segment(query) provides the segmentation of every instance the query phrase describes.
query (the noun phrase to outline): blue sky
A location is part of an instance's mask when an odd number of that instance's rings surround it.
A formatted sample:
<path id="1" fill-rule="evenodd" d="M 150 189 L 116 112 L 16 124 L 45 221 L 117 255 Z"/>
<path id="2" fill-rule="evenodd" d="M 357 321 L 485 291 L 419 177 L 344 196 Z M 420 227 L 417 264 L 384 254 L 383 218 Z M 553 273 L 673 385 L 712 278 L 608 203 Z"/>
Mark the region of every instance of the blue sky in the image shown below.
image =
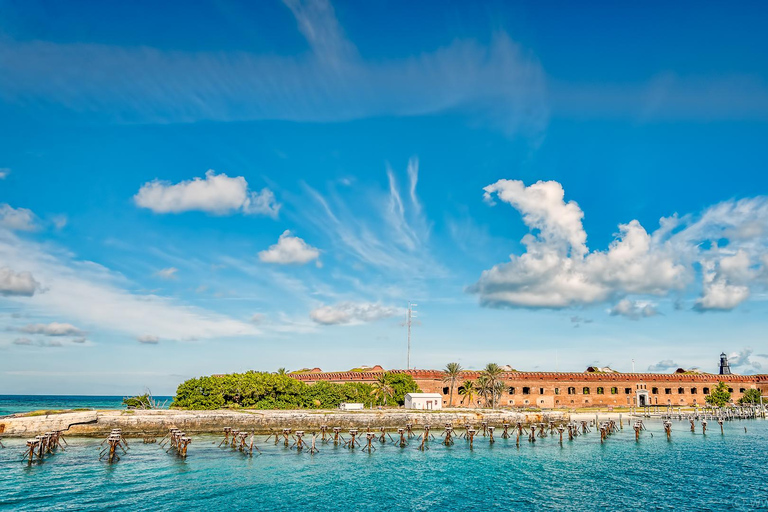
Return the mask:
<path id="1" fill-rule="evenodd" d="M 518 2 L 368 3 L 308 1 L 174 3 L 0 1 L 0 363 L 1 393 L 91 393 L 173 392 L 179 381 L 192 376 L 251 369 L 346 368 L 362 365 L 405 366 L 404 310 L 409 300 L 418 303 L 418 322 L 413 331 L 413 367 L 439 368 L 453 360 L 473 369 L 493 361 L 523 370 L 582 370 L 592 364 L 668 372 L 680 366 L 715 371 L 720 351 L 728 352 L 738 373 L 765 372 L 768 269 L 768 69 L 764 6 L 754 1 L 729 9 L 718 3 L 650 3 L 641 10 L 628 5 Z"/>

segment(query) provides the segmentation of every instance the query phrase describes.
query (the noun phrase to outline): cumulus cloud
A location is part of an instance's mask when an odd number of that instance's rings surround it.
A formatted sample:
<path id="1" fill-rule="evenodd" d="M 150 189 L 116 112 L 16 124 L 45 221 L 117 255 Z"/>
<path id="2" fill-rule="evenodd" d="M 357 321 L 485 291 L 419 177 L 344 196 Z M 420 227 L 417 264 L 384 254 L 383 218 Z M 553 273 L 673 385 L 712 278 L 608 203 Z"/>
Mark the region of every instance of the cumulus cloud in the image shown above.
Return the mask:
<path id="1" fill-rule="evenodd" d="M 19 331 L 30 334 L 40 334 L 48 336 L 81 336 L 85 332 L 70 324 L 66 323 L 53 322 L 48 324 L 36 323 L 38 324 L 29 324 L 21 328 Z"/>
<path id="2" fill-rule="evenodd" d="M 687 289 L 696 276 L 696 264 L 702 265 L 702 296 L 696 304 L 696 309 L 731 309 L 748 298 L 751 286 L 765 273 L 767 278 L 765 251 L 768 247 L 768 198 L 763 197 L 720 203 L 695 216 L 661 218 L 659 229 L 650 234 L 636 219 L 621 225 L 615 238 L 606 251 L 590 251 L 586 243 L 586 234 L 582 224 L 583 212 L 574 201 L 565 202 L 563 187 L 557 182 L 539 182 L 526 187 L 521 181 L 501 180 L 484 188 L 486 201 L 493 204 L 495 199 L 511 205 L 521 213 L 524 222 L 531 232 L 521 239 L 526 251 L 522 255 L 511 254 L 509 262 L 499 264 L 483 272 L 478 282 L 468 288 L 469 292 L 478 294 L 481 304 L 494 307 L 560 308 L 623 299 L 630 295 L 662 296 Z M 624 303 L 616 312 L 628 311 L 630 317 L 648 316 L 652 309 L 637 311 Z M 718 247 L 718 240 L 729 240 L 727 247 Z"/>
<path id="3" fill-rule="evenodd" d="M 158 344 L 160 340 L 159 341 L 159 337 L 151 335 L 142 335 L 137 337 L 137 341 L 142 344 Z"/>
<path id="4" fill-rule="evenodd" d="M 7 267 L 2 267 L 0 270 L 0 296 L 22 296 L 31 297 L 39 290 L 40 284 L 36 281 L 31 273 L 26 271 L 18 273 Z"/>
<path id="5" fill-rule="evenodd" d="M 196 178 L 175 184 L 166 181 L 154 180 L 143 185 L 134 197 L 134 201 L 137 206 L 149 209 L 156 213 L 180 213 L 190 211 L 201 211 L 217 215 L 226 215 L 238 212 L 245 214 L 256 214 L 276 217 L 280 208 L 272 191 L 266 188 L 258 192 L 250 191 L 248 184 L 244 177 L 229 177 L 223 173 L 217 175 L 212 169 L 205 173 L 205 178 Z"/>
<path id="6" fill-rule="evenodd" d="M 286 230 L 280 236 L 277 244 L 271 246 L 266 250 L 259 252 L 258 256 L 261 261 L 266 263 L 287 264 L 305 264 L 319 257 L 319 250 L 309 245 L 302 239 L 292 235 L 290 231 Z"/>
<path id="7" fill-rule="evenodd" d="M 610 316 L 623 316 L 633 320 L 637 320 L 657 315 L 658 312 L 654 305 L 650 303 L 641 301 L 634 301 L 627 299 L 622 299 L 609 310 Z"/>
<path id="8" fill-rule="evenodd" d="M 356 324 L 372 322 L 399 314 L 403 311 L 395 307 L 386 306 L 376 303 L 368 303 L 364 302 L 358 303 L 348 302 L 344 302 L 332 306 L 328 305 L 315 309 L 310 312 L 310 318 L 317 323 L 325 325 Z"/>
<path id="9" fill-rule="evenodd" d="M 9 168 L 0 168 L 0 179 L 4 179 L 11 173 L 11 169 Z"/>
<path id="10" fill-rule="evenodd" d="M 165 268 L 160 270 L 155 273 L 155 275 L 163 279 L 169 280 L 172 279 L 176 279 L 176 274 L 178 271 L 178 269 L 174 267 Z"/>
<path id="11" fill-rule="evenodd" d="M 37 229 L 35 214 L 31 210 L 24 208 L 14 208 L 4 202 L 3 204 L 0 204 L 0 226 L 11 230 L 22 231 L 33 231 Z"/>
<path id="12" fill-rule="evenodd" d="M 655 372 L 662 372 L 671 370 L 679 368 L 680 366 L 672 360 L 666 359 L 668 360 L 662 360 L 655 364 L 653 364 L 648 367 L 648 371 Z"/>

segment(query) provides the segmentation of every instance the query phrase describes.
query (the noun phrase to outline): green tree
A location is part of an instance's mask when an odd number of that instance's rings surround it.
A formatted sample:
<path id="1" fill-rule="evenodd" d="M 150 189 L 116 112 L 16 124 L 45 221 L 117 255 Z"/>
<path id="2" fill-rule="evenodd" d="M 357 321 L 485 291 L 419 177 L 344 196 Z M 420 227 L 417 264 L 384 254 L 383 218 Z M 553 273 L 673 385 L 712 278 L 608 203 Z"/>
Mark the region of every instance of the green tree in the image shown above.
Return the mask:
<path id="1" fill-rule="evenodd" d="M 286 368 L 282 367 L 278 369 L 276 373 L 278 375 L 286 375 L 287 373 L 287 372 Z"/>
<path id="2" fill-rule="evenodd" d="M 393 405 L 403 405 L 405 402 L 405 395 L 408 393 L 419 392 L 420 390 L 414 379 L 410 375 L 403 373 L 385 372 L 384 375 L 385 379 L 392 388 L 392 393 L 391 397 L 388 401 L 388 404 Z"/>
<path id="3" fill-rule="evenodd" d="M 506 388 L 504 381 L 498 380 L 493 387 L 494 404 L 499 406 L 501 397 Z"/>
<path id="4" fill-rule="evenodd" d="M 452 407 L 452 401 L 453 393 L 455 385 L 461 374 L 463 370 L 460 364 L 455 362 L 452 362 L 447 364 L 444 371 L 443 382 L 449 383 L 449 391 L 450 395 L 449 402 L 449 407 Z"/>
<path id="5" fill-rule="evenodd" d="M 713 406 L 722 407 L 729 403 L 731 398 L 731 394 L 728 390 L 728 385 L 724 382 L 720 381 L 718 384 L 705 399 L 706 403 Z"/>
<path id="6" fill-rule="evenodd" d="M 478 396 L 482 398 L 484 406 L 490 402 L 490 395 L 492 388 L 492 384 L 490 380 L 487 375 L 481 373 L 475 383 Z"/>
<path id="7" fill-rule="evenodd" d="M 377 403 L 384 405 L 393 397 L 394 391 L 393 387 L 390 383 L 386 373 L 382 373 L 373 384 L 371 394 L 377 399 Z"/>
<path id="8" fill-rule="evenodd" d="M 465 380 L 460 387 L 458 391 L 459 395 L 462 396 L 461 404 L 463 404 L 465 399 L 467 401 L 467 405 L 471 407 L 473 399 L 475 398 L 476 392 L 473 381 L 469 380 Z"/>
<path id="9" fill-rule="evenodd" d="M 738 400 L 739 404 L 759 404 L 761 400 L 761 391 L 757 389 L 749 389 L 744 392 L 743 396 Z"/>
<path id="10" fill-rule="evenodd" d="M 497 382 L 501 381 L 503 373 L 503 369 L 496 363 L 488 363 L 480 375 L 487 379 L 487 392 L 491 399 L 491 407 L 495 408 L 496 403 L 495 398 L 496 398 L 494 390 L 496 387 Z"/>

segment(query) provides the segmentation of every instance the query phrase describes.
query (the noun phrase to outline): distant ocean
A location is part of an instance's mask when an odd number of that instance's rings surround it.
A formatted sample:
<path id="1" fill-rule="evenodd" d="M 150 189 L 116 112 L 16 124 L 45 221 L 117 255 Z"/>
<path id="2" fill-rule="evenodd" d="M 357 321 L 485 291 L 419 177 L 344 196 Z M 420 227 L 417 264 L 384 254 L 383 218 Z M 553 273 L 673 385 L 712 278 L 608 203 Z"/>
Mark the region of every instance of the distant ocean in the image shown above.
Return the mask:
<path id="1" fill-rule="evenodd" d="M 250 457 L 228 447 L 219 447 L 222 435 L 193 435 L 186 461 L 166 452 L 158 443 L 146 444 L 131 438 L 129 451 L 114 465 L 99 460 L 100 439 L 68 437 L 68 447 L 31 466 L 20 460 L 25 448 L 24 439 L 5 438 L 0 453 L 0 510 L 25 511 L 39 510 L 54 511 L 148 510 L 169 511 L 211 510 L 326 511 L 484 511 L 703 510 L 768 510 L 768 420 L 726 421 L 724 436 L 715 421 L 710 421 L 708 432 L 702 436 L 700 424 L 692 434 L 686 421 L 674 421 L 671 441 L 667 440 L 660 421 L 649 420 L 639 442 L 635 442 L 633 429 L 627 425 L 602 443 L 596 430 L 560 444 L 558 435 L 539 438 L 532 444 L 523 436 L 518 448 L 514 439 L 502 439 L 498 428 L 494 445 L 481 435 L 475 438 L 473 451 L 463 438 L 448 448 L 441 443 L 442 428 L 435 428 L 427 451 L 420 451 L 418 437 L 411 438 L 406 447 L 377 443 L 373 453 L 320 443 L 320 452 L 312 455 L 258 437 L 261 454 Z M 98 397 L 77 397 L 67 404 L 94 405 Z M 114 405 L 117 397 L 101 397 L 101 405 Z"/>
<path id="2" fill-rule="evenodd" d="M 125 408 L 122 404 L 123 396 L 98 396 L 76 395 L 0 395 L 0 416 L 39 410 L 74 409 L 120 409 Z M 170 404 L 172 397 L 161 396 L 153 398 L 160 404 L 167 400 L 166 406 Z"/>

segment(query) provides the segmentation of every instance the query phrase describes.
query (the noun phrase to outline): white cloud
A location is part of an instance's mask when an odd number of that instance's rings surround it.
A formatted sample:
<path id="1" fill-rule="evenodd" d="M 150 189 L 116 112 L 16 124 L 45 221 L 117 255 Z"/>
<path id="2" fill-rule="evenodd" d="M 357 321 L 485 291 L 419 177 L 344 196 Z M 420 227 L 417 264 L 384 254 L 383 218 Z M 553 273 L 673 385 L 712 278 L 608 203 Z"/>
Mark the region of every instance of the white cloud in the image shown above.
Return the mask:
<path id="1" fill-rule="evenodd" d="M 656 372 L 662 372 L 671 370 L 679 368 L 680 366 L 672 360 L 663 360 L 649 366 L 647 371 Z"/>
<path id="2" fill-rule="evenodd" d="M 291 231 L 287 230 L 280 235 L 277 244 L 271 246 L 266 250 L 258 252 L 258 256 L 261 261 L 266 263 L 287 264 L 305 264 L 318 258 L 320 253 L 318 249 L 309 245 L 301 238 L 291 235 Z"/>
<path id="3" fill-rule="evenodd" d="M 55 228 L 59 230 L 63 229 L 68 223 L 68 219 L 67 215 L 63 214 L 60 214 L 53 217 L 52 220 L 53 223 Z"/>
<path id="4" fill-rule="evenodd" d="M 484 118 L 506 132 L 540 135 L 547 123 L 546 76 L 536 57 L 499 31 L 486 46 L 470 39 L 455 39 L 445 46 L 393 59 L 364 60 L 345 35 L 328 0 L 309 2 L 288 2 L 299 30 L 308 42 L 308 51 L 296 56 L 249 53 L 245 51 L 169 51 L 144 46 L 113 46 L 101 44 L 0 40 L 0 51 L 4 58 L 0 95 L 7 101 L 23 100 L 43 108 L 55 103 L 75 112 L 94 112 L 123 120 L 145 122 L 191 122 L 199 120 L 285 120 L 318 122 L 343 121 L 378 116 L 409 116 L 461 109 Z"/>
<path id="5" fill-rule="evenodd" d="M 137 206 L 149 209 L 156 213 L 180 213 L 190 211 L 201 211 L 217 215 L 228 215 L 239 211 L 246 214 L 257 214 L 276 217 L 280 208 L 271 190 L 265 188 L 258 192 L 251 192 L 247 182 L 243 176 L 231 178 L 223 173 L 217 175 L 214 170 L 208 170 L 203 179 L 196 178 L 175 184 L 169 182 L 157 180 L 144 184 L 133 198 Z"/>
<path id="6" fill-rule="evenodd" d="M 402 309 L 390 306 L 386 306 L 376 303 L 368 303 L 364 302 L 358 303 L 348 302 L 344 302 L 332 306 L 326 305 L 310 311 L 310 318 L 317 323 L 325 325 L 350 324 L 356 324 L 372 322 L 402 313 Z"/>
<path id="7" fill-rule="evenodd" d="M 9 168 L 0 168 L 0 179 L 4 179 L 11 173 L 11 169 Z"/>
<path id="8" fill-rule="evenodd" d="M 562 187 L 557 182 L 542 182 L 526 187 L 519 181 L 501 180 L 484 189 L 486 200 L 492 203 L 494 196 L 515 207 L 531 231 L 521 240 L 526 249 L 522 255 L 510 255 L 510 260 L 483 272 L 478 282 L 468 288 L 470 292 L 478 294 L 482 305 L 494 306 L 559 308 L 621 299 L 630 294 L 662 296 L 674 291 L 682 292 L 690 285 L 696 272 L 695 264 L 701 264 L 704 283 L 696 309 L 731 309 L 748 298 L 750 287 L 766 268 L 760 260 L 768 247 L 768 198 L 761 197 L 738 201 L 728 201 L 709 208 L 697 216 L 662 218 L 658 229 L 650 235 L 636 219 L 619 226 L 619 232 L 606 251 L 590 251 L 586 244 L 586 235 L 582 223 L 583 213 L 575 202 L 565 202 Z M 726 249 L 717 248 L 717 241 L 726 237 L 730 242 Z M 629 315 L 637 318 L 648 314 L 632 310 Z"/>
<path id="9" fill-rule="evenodd" d="M 169 280 L 177 278 L 176 274 L 178 271 L 178 269 L 174 267 L 165 268 L 160 270 L 155 273 L 155 275 L 163 279 Z"/>
<path id="10" fill-rule="evenodd" d="M 21 345 L 26 346 L 33 345 L 33 341 L 29 338 L 23 337 L 19 337 L 21 338 L 16 338 L 12 343 L 16 345 Z"/>
<path id="11" fill-rule="evenodd" d="M 19 329 L 22 332 L 30 334 L 41 334 L 47 336 L 81 336 L 85 333 L 80 329 L 72 325 L 67 323 L 52 322 L 48 324 L 36 323 L 38 324 L 29 324 Z"/>
<path id="12" fill-rule="evenodd" d="M 40 284 L 36 281 L 31 273 L 26 271 L 16 273 L 11 269 L 3 266 L 0 270 L 0 296 L 23 296 L 30 297 L 34 295 L 36 291 L 40 289 Z"/>
<path id="13" fill-rule="evenodd" d="M 762 370 L 762 365 L 760 362 L 752 360 L 751 357 L 754 351 L 748 347 L 740 351 L 731 353 L 728 357 L 729 364 L 732 368 L 741 370 L 750 373 Z"/>
<path id="14" fill-rule="evenodd" d="M 47 314 L 66 318 L 100 332 L 121 333 L 136 337 L 150 332 L 162 339 L 204 339 L 256 335 L 260 332 L 251 324 L 200 308 L 188 306 L 174 299 L 148 294 L 132 293 L 126 290 L 137 288 L 135 284 L 128 281 L 121 275 L 92 262 L 75 260 L 70 253 L 49 245 L 44 246 L 22 239 L 7 231 L 0 230 L 0 260 L 18 268 L 22 266 L 32 272 L 34 276 L 46 285 L 45 293 L 36 294 L 32 301 L 36 309 Z M 21 300 L 14 297 L 7 297 L 3 300 Z"/>
<path id="15" fill-rule="evenodd" d="M 24 208 L 14 208 L 5 203 L 0 205 L 0 226 L 11 230 L 22 231 L 33 231 L 37 229 L 35 214 L 31 210 Z"/>
<path id="16" fill-rule="evenodd" d="M 142 344 L 158 344 L 160 340 L 159 337 L 151 335 L 142 335 L 137 337 L 137 341 Z"/>
<path id="17" fill-rule="evenodd" d="M 624 316 L 633 320 L 655 316 L 658 312 L 653 304 L 640 301 L 634 301 L 627 299 L 623 299 L 609 310 L 610 315 L 615 316 Z"/>
<path id="18" fill-rule="evenodd" d="M 265 321 L 266 317 L 266 315 L 262 313 L 254 313 L 250 318 L 251 323 L 259 324 Z"/>
<path id="19" fill-rule="evenodd" d="M 416 193 L 416 185 L 418 178 L 418 161 L 415 157 L 409 160 L 408 171 L 410 183 L 408 195 L 404 197 L 397 183 L 395 174 L 391 169 L 387 169 L 389 187 L 386 193 L 380 190 L 364 191 L 361 186 L 345 192 L 355 195 L 351 201 L 345 201 L 337 194 L 333 193 L 327 198 L 312 188 L 306 187 L 314 201 L 303 202 L 305 219 L 335 242 L 335 247 L 354 260 L 383 272 L 405 278 L 443 276 L 447 273 L 430 253 L 431 224 L 424 215 Z M 348 203 L 359 201 L 361 195 L 365 195 L 366 209 L 352 212 Z"/>

